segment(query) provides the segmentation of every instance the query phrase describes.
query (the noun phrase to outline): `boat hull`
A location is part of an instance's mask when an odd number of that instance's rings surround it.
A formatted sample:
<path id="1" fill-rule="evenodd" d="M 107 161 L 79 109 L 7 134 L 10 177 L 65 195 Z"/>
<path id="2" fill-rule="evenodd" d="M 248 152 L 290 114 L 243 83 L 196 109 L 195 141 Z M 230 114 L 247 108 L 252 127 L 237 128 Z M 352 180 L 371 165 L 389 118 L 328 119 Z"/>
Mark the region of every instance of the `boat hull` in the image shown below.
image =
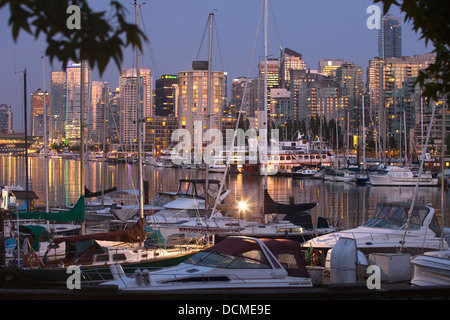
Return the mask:
<path id="1" fill-rule="evenodd" d="M 411 262 L 414 266 L 413 277 L 411 281 L 412 285 L 424 286 L 443 285 L 450 286 L 450 259 L 435 256 L 421 255 L 413 258 Z"/>
<path id="2" fill-rule="evenodd" d="M 66 286 L 68 278 L 72 273 L 67 273 L 67 267 L 42 268 L 26 269 L 24 268 L 10 267 L 10 271 L 15 274 L 18 280 L 37 285 Z M 177 265 L 198 251 L 194 251 L 185 254 L 167 258 L 155 259 L 133 263 L 128 263 L 122 264 L 124 272 L 127 274 L 132 274 L 137 269 L 146 269 L 153 270 Z M 113 279 L 109 266 L 110 265 L 97 266 L 82 266 L 80 267 L 82 275 L 81 280 L 82 283 L 91 284 L 99 283 Z"/>

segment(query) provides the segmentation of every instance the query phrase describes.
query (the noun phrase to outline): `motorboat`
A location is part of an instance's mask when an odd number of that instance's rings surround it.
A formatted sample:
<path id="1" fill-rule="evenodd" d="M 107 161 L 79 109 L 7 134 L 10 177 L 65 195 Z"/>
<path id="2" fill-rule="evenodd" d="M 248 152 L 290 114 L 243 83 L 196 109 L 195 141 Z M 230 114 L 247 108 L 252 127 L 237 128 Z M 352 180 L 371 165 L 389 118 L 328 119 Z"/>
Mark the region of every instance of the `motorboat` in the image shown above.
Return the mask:
<path id="1" fill-rule="evenodd" d="M 422 286 L 450 285 L 450 249 L 445 250 L 428 252 L 427 252 L 422 255 L 415 256 L 411 261 L 413 268 L 413 276 L 411 282 L 413 285 Z"/>
<path id="2" fill-rule="evenodd" d="M 324 180 L 326 181 L 341 182 L 350 182 L 355 181 L 356 177 L 355 173 L 348 170 L 340 169 L 326 168 L 324 171 Z"/>
<path id="3" fill-rule="evenodd" d="M 297 178 L 305 178 L 314 176 L 317 173 L 317 169 L 315 168 L 311 168 L 304 166 L 296 166 L 291 169 L 291 174 L 294 179 Z"/>
<path id="4" fill-rule="evenodd" d="M 121 265 L 110 266 L 115 279 L 99 285 L 116 285 L 119 291 L 141 291 L 146 292 L 196 290 L 222 290 L 237 289 L 241 291 L 251 289 L 265 289 L 282 288 L 287 290 L 312 287 L 312 282 L 301 254 L 299 242 L 283 239 L 261 239 L 246 237 L 228 237 L 217 244 L 201 251 L 191 256 L 178 265 L 151 272 L 147 270 L 136 270 L 133 277 L 124 275 Z"/>
<path id="5" fill-rule="evenodd" d="M 396 253 L 402 250 L 404 253 L 417 254 L 424 252 L 441 250 L 441 228 L 433 208 L 429 206 L 415 204 L 411 213 L 411 204 L 404 202 L 394 202 L 390 203 L 380 203 L 376 207 L 373 217 L 357 228 L 330 233 L 310 240 L 304 243 L 303 247 L 314 251 L 318 258 L 322 257 L 325 258 L 328 250 L 332 249 L 338 240 L 342 237 L 356 239 L 358 250 L 367 255 L 371 253 Z M 445 249 L 448 249 L 448 244 L 444 243 Z M 408 214 L 411 214 L 408 225 Z M 449 231 L 444 227 L 444 233 Z"/>
<path id="6" fill-rule="evenodd" d="M 369 175 L 370 181 L 372 186 L 416 186 L 419 178 L 418 174 L 413 172 L 410 168 L 406 167 L 392 166 L 387 166 L 385 169 L 380 171 L 379 174 L 375 174 Z M 424 172 L 420 177 L 419 186 L 438 186 L 438 178 L 433 177 L 430 172 Z"/>

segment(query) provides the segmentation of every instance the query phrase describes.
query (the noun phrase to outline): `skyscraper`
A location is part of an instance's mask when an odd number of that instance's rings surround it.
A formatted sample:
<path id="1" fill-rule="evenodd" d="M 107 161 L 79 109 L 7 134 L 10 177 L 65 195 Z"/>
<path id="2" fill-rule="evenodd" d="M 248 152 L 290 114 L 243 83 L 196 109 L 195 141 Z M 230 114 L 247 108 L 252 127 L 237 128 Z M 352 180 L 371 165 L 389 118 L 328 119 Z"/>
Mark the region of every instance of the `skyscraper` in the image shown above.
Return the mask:
<path id="1" fill-rule="evenodd" d="M 0 133 L 13 133 L 12 122 L 13 124 L 13 118 L 12 120 L 13 115 L 11 109 L 5 104 L 1 104 L 0 107 Z"/>
<path id="2" fill-rule="evenodd" d="M 383 58 L 383 59 L 395 57 L 398 58 L 402 56 L 402 46 L 401 23 L 401 19 L 390 15 L 388 15 L 382 19 L 382 24 L 379 30 L 379 38 L 378 42 L 379 52 L 379 57 Z"/>
<path id="3" fill-rule="evenodd" d="M 176 75 L 162 75 L 161 78 L 155 81 L 155 116 L 166 116 L 171 117 L 175 116 L 175 112 L 174 85 L 178 84 L 178 80 Z"/>
<path id="4" fill-rule="evenodd" d="M 363 83 L 363 73 L 361 67 L 353 63 L 345 63 L 336 69 L 336 81 L 341 91 L 341 96 L 348 96 L 348 107 L 344 116 L 349 121 L 345 121 L 349 124 L 350 132 L 347 134 L 355 134 L 359 128 L 362 106 Z"/>
<path id="5" fill-rule="evenodd" d="M 281 55 L 280 59 L 279 80 L 280 84 L 279 85 L 280 88 L 285 88 L 289 91 L 290 79 L 290 74 L 289 70 L 293 69 L 294 70 L 306 70 L 306 63 L 302 59 L 302 54 L 299 53 L 289 48 L 285 48 Z"/>
<path id="6" fill-rule="evenodd" d="M 109 99 L 109 89 L 108 82 L 96 81 L 92 81 L 92 89 L 91 104 L 91 108 L 88 115 L 88 140 L 95 144 L 101 144 L 103 141 L 103 132 L 107 133 L 106 134 L 106 140 L 109 135 L 109 108 L 107 108 L 107 102 Z"/>
<path id="7" fill-rule="evenodd" d="M 49 136 L 52 141 L 59 140 L 65 137 L 66 106 L 66 72 L 62 71 L 54 71 L 51 73 L 50 92 L 50 113 L 49 130 L 50 134 Z"/>
<path id="8" fill-rule="evenodd" d="M 270 107 L 270 90 L 273 88 L 277 88 L 279 87 L 280 65 L 280 60 L 278 59 L 268 59 L 267 62 L 267 84 L 268 100 L 267 102 Z M 264 71 L 265 69 L 264 64 L 264 60 L 261 60 L 258 65 L 259 73 L 259 77 L 264 77 Z"/>
<path id="9" fill-rule="evenodd" d="M 80 143 L 81 131 L 81 102 L 82 98 L 81 93 L 81 63 L 76 63 L 69 61 L 67 65 L 66 74 L 66 108 L 65 131 L 65 136 L 67 143 L 75 145 Z M 84 79 L 84 96 L 85 108 L 83 117 L 85 124 L 87 119 L 86 115 L 88 111 L 87 108 L 90 105 L 91 73 L 87 64 L 85 64 Z"/>
<path id="10" fill-rule="evenodd" d="M 50 108 L 49 103 L 49 95 L 47 91 L 44 92 L 40 89 L 35 90 L 37 91 L 31 93 L 31 135 L 36 136 L 44 136 L 44 97 L 45 95 L 45 100 L 47 111 L 47 117 L 48 117 Z"/>
<path id="11" fill-rule="evenodd" d="M 193 138 L 194 130 L 194 121 L 202 121 L 202 129 L 206 130 L 207 126 L 208 104 L 208 70 L 204 68 L 197 68 L 195 63 L 193 70 L 187 71 L 180 71 L 178 74 L 180 90 L 179 97 L 179 111 L 180 125 L 189 131 Z M 223 99 L 225 94 L 224 87 L 225 75 L 223 71 L 211 71 L 212 81 L 213 86 L 212 90 L 213 94 L 212 103 L 210 110 L 210 129 L 221 129 L 223 105 Z"/>
<path id="12" fill-rule="evenodd" d="M 336 76 L 336 71 L 341 65 L 345 63 L 345 59 L 321 59 L 319 62 L 318 68 L 318 72 L 320 73 L 324 73 L 330 76 Z"/>
<path id="13" fill-rule="evenodd" d="M 120 103 L 120 112 L 119 125 L 121 142 L 125 145 L 129 146 L 137 143 L 137 122 L 138 118 L 137 114 L 136 79 L 136 69 L 122 69 L 119 79 Z M 140 100 L 142 103 L 144 117 L 152 116 L 153 112 L 152 104 L 152 81 L 151 70 L 148 68 L 140 68 L 140 79 L 141 83 L 140 88 Z"/>

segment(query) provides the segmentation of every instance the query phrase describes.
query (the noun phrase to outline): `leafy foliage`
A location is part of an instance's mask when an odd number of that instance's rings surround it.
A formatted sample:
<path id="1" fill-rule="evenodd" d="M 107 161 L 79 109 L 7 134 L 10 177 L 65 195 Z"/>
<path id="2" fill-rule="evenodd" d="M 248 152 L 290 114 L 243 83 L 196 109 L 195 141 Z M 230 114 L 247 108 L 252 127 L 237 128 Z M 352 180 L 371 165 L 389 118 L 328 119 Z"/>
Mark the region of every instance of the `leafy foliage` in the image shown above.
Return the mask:
<path id="1" fill-rule="evenodd" d="M 385 15 L 393 5 L 398 6 L 405 15 L 405 22 L 412 22 L 413 29 L 416 33 L 420 33 L 420 38 L 425 40 L 427 45 L 431 42 L 434 47 L 433 51 L 436 55 L 436 60 L 426 69 L 421 71 L 417 80 L 420 85 L 424 88 L 423 96 L 436 100 L 440 97 L 444 97 L 448 95 L 450 91 L 450 25 L 449 21 L 450 13 L 450 8 L 448 0 L 406 0 L 402 1 L 392 0 L 374 0 L 375 4 L 379 2 L 383 3 L 383 10 Z"/>
<path id="2" fill-rule="evenodd" d="M 78 61 L 86 60 L 92 68 L 97 67 L 102 75 L 111 58 L 120 69 L 123 58 L 123 48 L 130 46 L 142 49 L 142 42 L 147 40 L 146 36 L 139 29 L 136 25 L 125 21 L 126 9 L 117 1 L 110 1 L 110 7 L 112 12 L 107 15 L 107 11 L 94 12 L 89 6 L 86 0 L 0 0 L 0 9 L 9 3 L 10 13 L 9 25 L 11 26 L 13 39 L 17 41 L 20 31 L 26 32 L 32 35 L 37 39 L 41 34 L 45 34 L 47 44 L 46 55 L 52 60 L 56 59 L 62 62 L 64 69 L 69 60 Z M 80 9 L 81 29 L 69 29 L 66 23 L 71 14 L 65 12 L 70 5 L 77 5 Z"/>

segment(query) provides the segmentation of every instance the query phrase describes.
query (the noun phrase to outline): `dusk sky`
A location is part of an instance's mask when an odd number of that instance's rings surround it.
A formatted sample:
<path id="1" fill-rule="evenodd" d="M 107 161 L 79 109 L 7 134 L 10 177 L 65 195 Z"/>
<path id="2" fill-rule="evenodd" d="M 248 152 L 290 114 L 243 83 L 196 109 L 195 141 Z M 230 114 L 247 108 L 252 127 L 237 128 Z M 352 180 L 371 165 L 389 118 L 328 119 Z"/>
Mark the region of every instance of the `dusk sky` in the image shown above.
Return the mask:
<path id="1" fill-rule="evenodd" d="M 230 88 L 232 79 L 241 76 L 247 76 L 252 55 L 253 42 L 257 41 L 249 76 L 256 77 L 258 60 L 262 57 L 262 21 L 256 38 L 257 29 L 261 5 L 261 0 L 148 0 L 141 8 L 141 27 L 152 44 L 144 44 L 140 67 L 150 67 L 155 81 L 163 74 L 175 74 L 183 70 L 190 70 L 192 61 L 196 59 L 209 13 L 215 13 L 215 26 L 213 68 L 228 72 L 228 83 Z M 302 54 L 308 68 L 316 70 L 320 59 L 342 59 L 360 65 L 365 72 L 369 60 L 378 55 L 378 30 L 367 29 L 366 22 L 370 15 L 366 13 L 367 8 L 374 3 L 370 0 L 324 0 L 312 1 L 290 0 L 271 0 L 269 11 L 269 54 L 276 59 L 279 55 L 279 46 L 292 49 Z M 24 123 L 23 110 L 23 70 L 27 68 L 28 78 L 28 110 L 30 110 L 30 93 L 37 88 L 42 88 L 42 70 L 41 57 L 45 51 L 46 45 L 43 37 L 35 41 L 33 37 L 22 32 L 16 44 L 12 39 L 11 29 L 8 25 L 9 15 L 9 7 L 0 10 L 0 70 L 0 104 L 4 103 L 12 107 L 14 120 L 13 128 L 15 132 L 23 132 Z M 433 51 L 431 46 L 426 47 L 424 41 L 419 39 L 419 35 L 413 32 L 410 24 L 402 23 L 402 55 L 422 54 Z M 92 80 L 108 81 L 113 89 L 118 86 L 118 69 L 112 61 L 101 78 L 95 69 L 92 74 Z M 50 71 L 62 69 L 60 62 L 54 61 L 52 66 L 47 58 L 45 64 L 45 88 L 49 91 Z M 124 56 L 123 68 L 135 68 L 135 55 L 131 49 L 127 49 Z M 96 10 L 109 10 L 109 0 L 89 1 Z M 131 4 L 132 0 L 121 1 L 129 10 L 128 21 L 134 22 L 134 8 Z M 207 60 L 207 38 L 205 38 L 199 60 Z M 390 13 L 403 19 L 403 16 L 395 6 Z"/>

